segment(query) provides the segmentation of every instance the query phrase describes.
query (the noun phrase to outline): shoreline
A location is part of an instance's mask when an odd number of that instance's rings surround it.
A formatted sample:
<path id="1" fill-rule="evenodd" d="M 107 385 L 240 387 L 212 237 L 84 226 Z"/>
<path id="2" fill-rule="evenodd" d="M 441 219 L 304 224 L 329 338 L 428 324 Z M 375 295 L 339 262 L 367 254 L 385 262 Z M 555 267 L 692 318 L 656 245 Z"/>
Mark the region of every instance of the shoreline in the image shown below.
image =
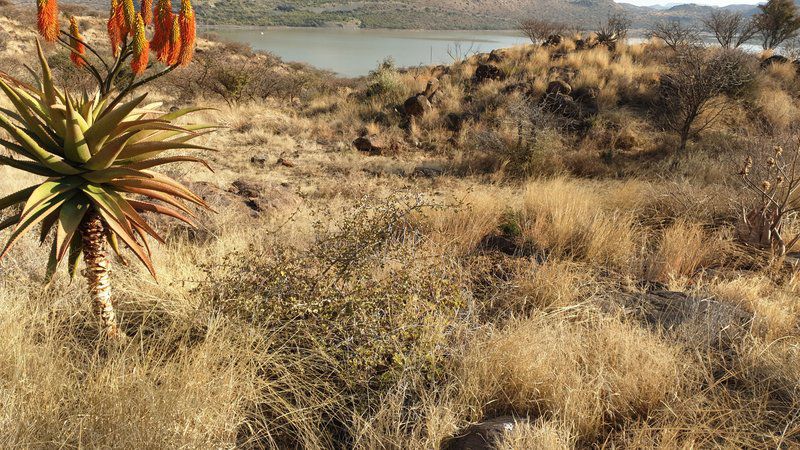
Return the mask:
<path id="1" fill-rule="evenodd" d="M 245 31 L 270 30 L 332 30 L 355 31 L 386 31 L 390 32 L 394 31 L 399 32 L 482 32 L 505 33 L 515 33 L 520 34 L 520 30 L 510 29 L 434 29 L 412 28 L 370 28 L 339 26 L 326 26 L 322 27 L 304 26 L 270 25 L 266 26 L 252 25 L 220 25 L 198 24 L 198 29 L 203 31 L 210 30 L 241 30 Z"/>

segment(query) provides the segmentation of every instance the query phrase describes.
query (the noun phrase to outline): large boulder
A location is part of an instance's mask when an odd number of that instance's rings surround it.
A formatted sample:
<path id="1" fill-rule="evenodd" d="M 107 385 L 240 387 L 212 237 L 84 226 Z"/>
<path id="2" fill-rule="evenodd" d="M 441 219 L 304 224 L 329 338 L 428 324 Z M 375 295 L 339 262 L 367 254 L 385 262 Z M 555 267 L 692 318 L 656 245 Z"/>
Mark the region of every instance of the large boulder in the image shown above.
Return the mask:
<path id="1" fill-rule="evenodd" d="M 407 99 L 403 105 L 403 111 L 405 115 L 413 117 L 420 117 L 433 108 L 428 97 L 423 94 L 418 94 Z"/>
<path id="2" fill-rule="evenodd" d="M 475 77 L 478 82 L 483 82 L 489 80 L 503 80 L 505 77 L 505 75 L 501 69 L 494 65 L 490 64 L 484 64 L 482 63 L 478 65 L 475 73 Z"/>

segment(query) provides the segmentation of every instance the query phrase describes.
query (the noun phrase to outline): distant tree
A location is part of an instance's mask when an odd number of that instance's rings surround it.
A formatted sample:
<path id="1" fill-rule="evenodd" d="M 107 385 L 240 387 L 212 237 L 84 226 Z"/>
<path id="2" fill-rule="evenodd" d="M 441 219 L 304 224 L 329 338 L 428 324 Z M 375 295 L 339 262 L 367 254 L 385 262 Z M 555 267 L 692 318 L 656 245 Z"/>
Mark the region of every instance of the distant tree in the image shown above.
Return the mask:
<path id="1" fill-rule="evenodd" d="M 631 19 L 622 13 L 616 13 L 609 16 L 606 22 L 605 26 L 601 27 L 600 31 L 608 33 L 614 36 L 616 40 L 624 40 L 626 39 L 632 23 Z"/>
<path id="2" fill-rule="evenodd" d="M 519 30 L 535 44 L 540 44 L 547 40 L 551 35 L 560 35 L 566 32 L 568 29 L 567 25 L 559 22 L 536 19 L 527 19 L 520 23 Z"/>
<path id="3" fill-rule="evenodd" d="M 678 51 L 683 48 L 695 45 L 700 41 L 698 30 L 694 27 L 689 25 L 684 25 L 676 20 L 662 21 L 654 23 L 646 35 L 650 38 L 656 38 L 661 40 L 674 51 Z"/>
<path id="4" fill-rule="evenodd" d="M 684 154 L 688 140 L 711 125 L 724 111 L 730 99 L 737 100 L 754 85 L 755 71 L 752 57 L 738 50 L 720 50 L 714 51 L 696 47 L 683 47 L 669 62 L 669 72 L 661 77 L 659 92 L 659 100 L 666 127 L 678 133 L 680 140 L 679 153 Z"/>
<path id="5" fill-rule="evenodd" d="M 766 4 L 758 6 L 761 12 L 753 17 L 762 41 L 762 47 L 765 49 L 774 49 L 786 40 L 797 36 L 800 29 L 800 18 L 798 14 L 797 8 L 793 0 L 769 0 Z"/>
<path id="6" fill-rule="evenodd" d="M 707 17 L 703 21 L 705 30 L 713 34 L 720 45 L 724 48 L 737 48 L 755 36 L 758 32 L 756 20 L 746 18 L 740 13 L 720 9 L 714 11 Z"/>

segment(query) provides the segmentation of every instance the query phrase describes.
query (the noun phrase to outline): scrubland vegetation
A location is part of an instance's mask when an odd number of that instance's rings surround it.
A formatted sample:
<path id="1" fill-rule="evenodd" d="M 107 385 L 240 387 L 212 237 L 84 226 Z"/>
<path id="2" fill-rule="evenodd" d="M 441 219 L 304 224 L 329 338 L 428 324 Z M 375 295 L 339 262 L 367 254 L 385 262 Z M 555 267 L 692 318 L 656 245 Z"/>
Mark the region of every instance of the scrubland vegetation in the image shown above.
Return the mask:
<path id="1" fill-rule="evenodd" d="M 456 59 L 449 66 L 397 69 L 389 60 L 364 79 L 345 80 L 227 44 L 202 40 L 193 66 L 158 81 L 149 96 L 171 108 L 193 103 L 216 107 L 197 115 L 226 127 L 196 141 L 219 152 L 203 152 L 216 173 L 179 166 L 168 174 L 192 186 L 218 213 L 201 212 L 199 231 L 154 218 L 167 243 L 152 248 L 161 278 L 156 284 L 141 267 L 114 262 L 115 301 L 122 328 L 131 338 L 122 349 L 98 343 L 100 329 L 87 305 L 84 281 L 60 274 L 46 286 L 41 265 L 48 248 L 26 237 L 0 267 L 0 442 L 11 448 L 457 448 L 469 425 L 504 416 L 514 425 L 497 444 L 501 448 L 790 448 L 800 445 L 800 279 L 798 275 L 797 159 L 800 79 L 793 63 L 760 64 L 767 56 L 713 48 L 671 48 L 655 40 L 635 45 L 584 35 Z M 0 17 L 0 69 L 22 77 L 34 34 L 19 17 Z M 59 78 L 74 87 L 80 78 L 59 49 L 47 52 Z M 35 178 L 0 166 L 0 193 L 29 186 Z M 685 72 L 687 65 L 702 74 L 733 69 L 698 86 Z M 104 25 L 82 15 L 84 35 L 100 34 Z"/>

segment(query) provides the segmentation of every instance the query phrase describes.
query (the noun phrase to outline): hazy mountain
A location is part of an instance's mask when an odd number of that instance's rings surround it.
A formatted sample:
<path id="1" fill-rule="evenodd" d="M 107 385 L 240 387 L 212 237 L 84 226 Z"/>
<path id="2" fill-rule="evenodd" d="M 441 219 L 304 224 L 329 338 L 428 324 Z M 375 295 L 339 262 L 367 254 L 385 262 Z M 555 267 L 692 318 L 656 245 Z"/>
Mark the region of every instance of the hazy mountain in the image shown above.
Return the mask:
<path id="1" fill-rule="evenodd" d="M 602 22 L 611 14 L 621 12 L 632 19 L 634 28 L 646 28 L 656 20 L 677 20 L 697 23 L 716 8 L 697 4 L 668 2 L 662 5 L 647 7 L 605 0 L 361 0 L 354 1 L 320 0 L 193 0 L 200 20 L 205 24 L 218 25 L 335 26 L 378 28 L 427 29 L 515 29 L 521 20 L 530 17 L 561 21 L 590 29 Z M 107 9 L 109 0 L 62 0 L 62 3 L 75 3 L 94 8 Z M 748 15 L 758 12 L 755 5 L 729 5 L 724 8 Z M 33 3 L 33 0 L 11 0 L 15 3 Z M 172 0 L 176 7 L 180 0 Z"/>

